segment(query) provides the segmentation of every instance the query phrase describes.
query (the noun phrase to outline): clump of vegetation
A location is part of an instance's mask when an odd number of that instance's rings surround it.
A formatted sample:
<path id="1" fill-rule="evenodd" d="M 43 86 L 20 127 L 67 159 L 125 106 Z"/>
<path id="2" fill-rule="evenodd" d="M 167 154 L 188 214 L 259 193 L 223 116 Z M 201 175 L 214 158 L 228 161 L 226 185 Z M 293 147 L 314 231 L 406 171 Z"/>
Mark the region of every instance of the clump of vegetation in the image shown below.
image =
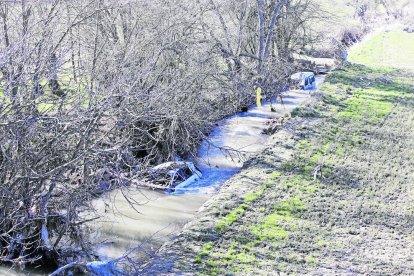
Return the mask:
<path id="1" fill-rule="evenodd" d="M 263 241 L 268 239 L 271 240 L 281 240 L 285 239 L 288 235 L 288 231 L 287 231 L 281 226 L 279 226 L 279 224 L 286 221 L 291 219 L 292 218 L 286 215 L 273 214 L 269 216 L 268 216 L 264 222 L 263 224 L 256 226 L 252 227 L 251 229 L 253 233 L 259 240 Z"/>
<path id="2" fill-rule="evenodd" d="M 297 107 L 299 108 L 295 108 L 291 113 L 291 116 L 294 117 L 298 117 L 309 118 L 316 117 L 319 115 L 317 111 L 314 108 L 310 107 Z"/>
<path id="3" fill-rule="evenodd" d="M 216 229 L 217 231 L 221 231 L 225 229 L 225 227 L 227 227 L 233 224 L 239 218 L 242 216 L 248 206 L 249 205 L 243 204 L 237 208 L 233 210 L 227 215 L 217 224 Z"/>
<path id="4" fill-rule="evenodd" d="M 213 243 L 211 242 L 210 242 L 203 245 L 201 251 L 196 257 L 194 261 L 194 262 L 199 263 L 201 263 L 202 259 L 207 256 L 209 255 L 210 251 L 213 247 Z"/>

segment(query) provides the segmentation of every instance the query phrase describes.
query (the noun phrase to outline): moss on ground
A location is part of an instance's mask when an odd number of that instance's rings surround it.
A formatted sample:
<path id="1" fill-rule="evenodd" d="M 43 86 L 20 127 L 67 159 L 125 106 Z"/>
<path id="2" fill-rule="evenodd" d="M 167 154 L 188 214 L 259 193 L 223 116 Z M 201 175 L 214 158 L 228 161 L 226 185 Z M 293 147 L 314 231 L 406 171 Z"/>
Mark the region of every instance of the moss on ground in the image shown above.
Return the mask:
<path id="1" fill-rule="evenodd" d="M 237 208 L 233 210 L 227 215 L 220 220 L 216 227 L 216 231 L 220 232 L 221 231 L 225 230 L 226 227 L 231 226 L 235 221 L 236 223 L 237 219 L 241 217 L 245 211 L 248 206 L 247 204 L 242 204 Z"/>
<path id="2" fill-rule="evenodd" d="M 210 251 L 213 247 L 213 243 L 211 242 L 207 243 L 202 246 L 202 249 L 196 257 L 194 261 L 197 263 L 201 263 L 204 257 L 205 257 L 209 255 Z"/>

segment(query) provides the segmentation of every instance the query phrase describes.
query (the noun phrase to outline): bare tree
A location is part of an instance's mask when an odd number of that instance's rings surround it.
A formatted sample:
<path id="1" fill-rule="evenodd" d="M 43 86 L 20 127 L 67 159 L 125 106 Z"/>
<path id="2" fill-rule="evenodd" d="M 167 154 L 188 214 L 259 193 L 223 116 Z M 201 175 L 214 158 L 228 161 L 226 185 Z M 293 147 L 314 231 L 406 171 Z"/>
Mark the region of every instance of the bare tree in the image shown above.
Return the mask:
<path id="1" fill-rule="evenodd" d="M 95 219 L 92 200 L 107 190 L 134 185 L 143 178 L 148 167 L 166 161 L 194 155 L 200 142 L 218 120 L 254 102 L 253 84 L 258 81 L 274 96 L 292 70 L 291 60 L 294 52 L 308 45 L 308 23 L 317 17 L 311 16 L 312 0 L 231 1 L 203 0 L 195 1 L 79 0 L 25 1 L 1 1 L 0 6 L 1 36 L 0 65 L 0 261 L 23 265 L 28 263 L 49 261 L 58 265 L 96 260 L 94 249 L 89 239 L 85 223 Z"/>

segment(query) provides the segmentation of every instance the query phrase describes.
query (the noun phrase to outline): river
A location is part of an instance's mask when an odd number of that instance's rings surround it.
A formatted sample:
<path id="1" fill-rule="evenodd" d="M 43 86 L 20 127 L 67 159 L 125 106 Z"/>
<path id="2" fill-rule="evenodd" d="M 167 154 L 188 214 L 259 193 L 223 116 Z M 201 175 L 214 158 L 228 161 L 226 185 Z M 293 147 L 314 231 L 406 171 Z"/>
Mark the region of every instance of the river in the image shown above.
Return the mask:
<path id="1" fill-rule="evenodd" d="M 136 212 L 125 199 L 120 191 L 116 191 L 109 195 L 115 207 L 115 212 L 103 213 L 107 221 L 95 225 L 100 240 L 107 239 L 113 241 L 104 246 L 100 247 L 100 254 L 110 258 L 115 258 L 120 256 L 129 249 L 141 243 L 147 257 L 152 255 L 158 248 L 181 230 L 186 223 L 192 219 L 197 212 L 212 195 L 217 192 L 221 185 L 239 171 L 246 160 L 265 149 L 268 142 L 269 136 L 261 133 L 269 119 L 281 117 L 285 115 L 308 100 L 310 96 L 309 91 L 289 91 L 284 97 L 284 104 L 278 103 L 274 105 L 276 112 L 271 112 L 269 104 L 265 104 L 261 107 L 252 107 L 246 112 L 242 112 L 227 118 L 219 122 L 206 141 L 201 144 L 198 154 L 198 166 L 203 174 L 203 178 L 187 187 L 177 186 L 176 192 L 172 194 L 148 190 L 134 191 L 128 191 L 129 197 L 132 197 L 135 201 L 144 204 L 137 207 L 140 213 Z M 324 76 L 317 76 L 318 86 L 324 81 Z M 100 210 L 105 209 L 102 201 L 100 201 Z M 230 152 L 222 149 L 233 149 Z"/>
<path id="2" fill-rule="evenodd" d="M 227 118 L 218 123 L 209 136 L 207 141 L 203 141 L 199 149 L 197 163 L 203 174 L 203 178 L 187 187 L 179 186 L 174 194 L 167 194 L 162 192 L 147 190 L 118 190 L 106 195 L 95 203 L 102 220 L 89 224 L 93 230 L 94 241 L 108 241 L 96 247 L 99 254 L 105 258 L 117 258 L 130 249 L 140 245 L 139 256 L 143 262 L 150 258 L 156 252 L 159 247 L 170 239 L 181 230 L 186 223 L 190 221 L 209 198 L 218 191 L 221 185 L 235 174 L 242 168 L 244 161 L 265 149 L 268 142 L 269 136 L 262 133 L 268 120 L 286 115 L 309 99 L 310 95 L 309 91 L 289 91 L 283 98 L 284 104 L 278 103 L 273 105 L 277 112 L 271 112 L 269 104 L 265 104 L 260 108 L 253 106 L 246 112 L 242 112 Z M 3 267 L 0 267 L 0 275 L 22 275 Z M 134 210 L 124 196 L 123 193 L 138 204 Z M 318 85 L 324 81 L 324 76 L 317 76 Z M 42 275 L 36 272 L 31 272 L 30 275 Z"/>

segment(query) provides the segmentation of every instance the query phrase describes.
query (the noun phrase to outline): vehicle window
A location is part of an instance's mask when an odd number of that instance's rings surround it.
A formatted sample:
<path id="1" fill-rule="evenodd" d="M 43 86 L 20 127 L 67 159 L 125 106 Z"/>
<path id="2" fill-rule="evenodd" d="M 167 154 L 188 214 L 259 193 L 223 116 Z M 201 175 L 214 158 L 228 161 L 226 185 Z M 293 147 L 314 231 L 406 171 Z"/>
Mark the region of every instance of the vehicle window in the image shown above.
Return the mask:
<path id="1" fill-rule="evenodd" d="M 306 87 L 309 83 L 308 82 L 308 78 L 306 78 L 305 81 L 305 85 Z"/>
<path id="2" fill-rule="evenodd" d="M 185 179 L 181 173 L 180 172 L 179 170 L 175 175 L 173 181 L 174 182 L 181 182 L 185 181 Z"/>
<path id="3" fill-rule="evenodd" d="M 191 169 L 187 167 L 184 171 L 185 176 L 188 178 L 192 176 L 193 174 L 191 170 L 189 170 Z"/>
<path id="4" fill-rule="evenodd" d="M 187 175 L 186 170 L 187 169 L 181 169 L 178 171 L 178 175 L 179 173 L 180 175 L 184 180 L 188 179 L 189 176 Z"/>

